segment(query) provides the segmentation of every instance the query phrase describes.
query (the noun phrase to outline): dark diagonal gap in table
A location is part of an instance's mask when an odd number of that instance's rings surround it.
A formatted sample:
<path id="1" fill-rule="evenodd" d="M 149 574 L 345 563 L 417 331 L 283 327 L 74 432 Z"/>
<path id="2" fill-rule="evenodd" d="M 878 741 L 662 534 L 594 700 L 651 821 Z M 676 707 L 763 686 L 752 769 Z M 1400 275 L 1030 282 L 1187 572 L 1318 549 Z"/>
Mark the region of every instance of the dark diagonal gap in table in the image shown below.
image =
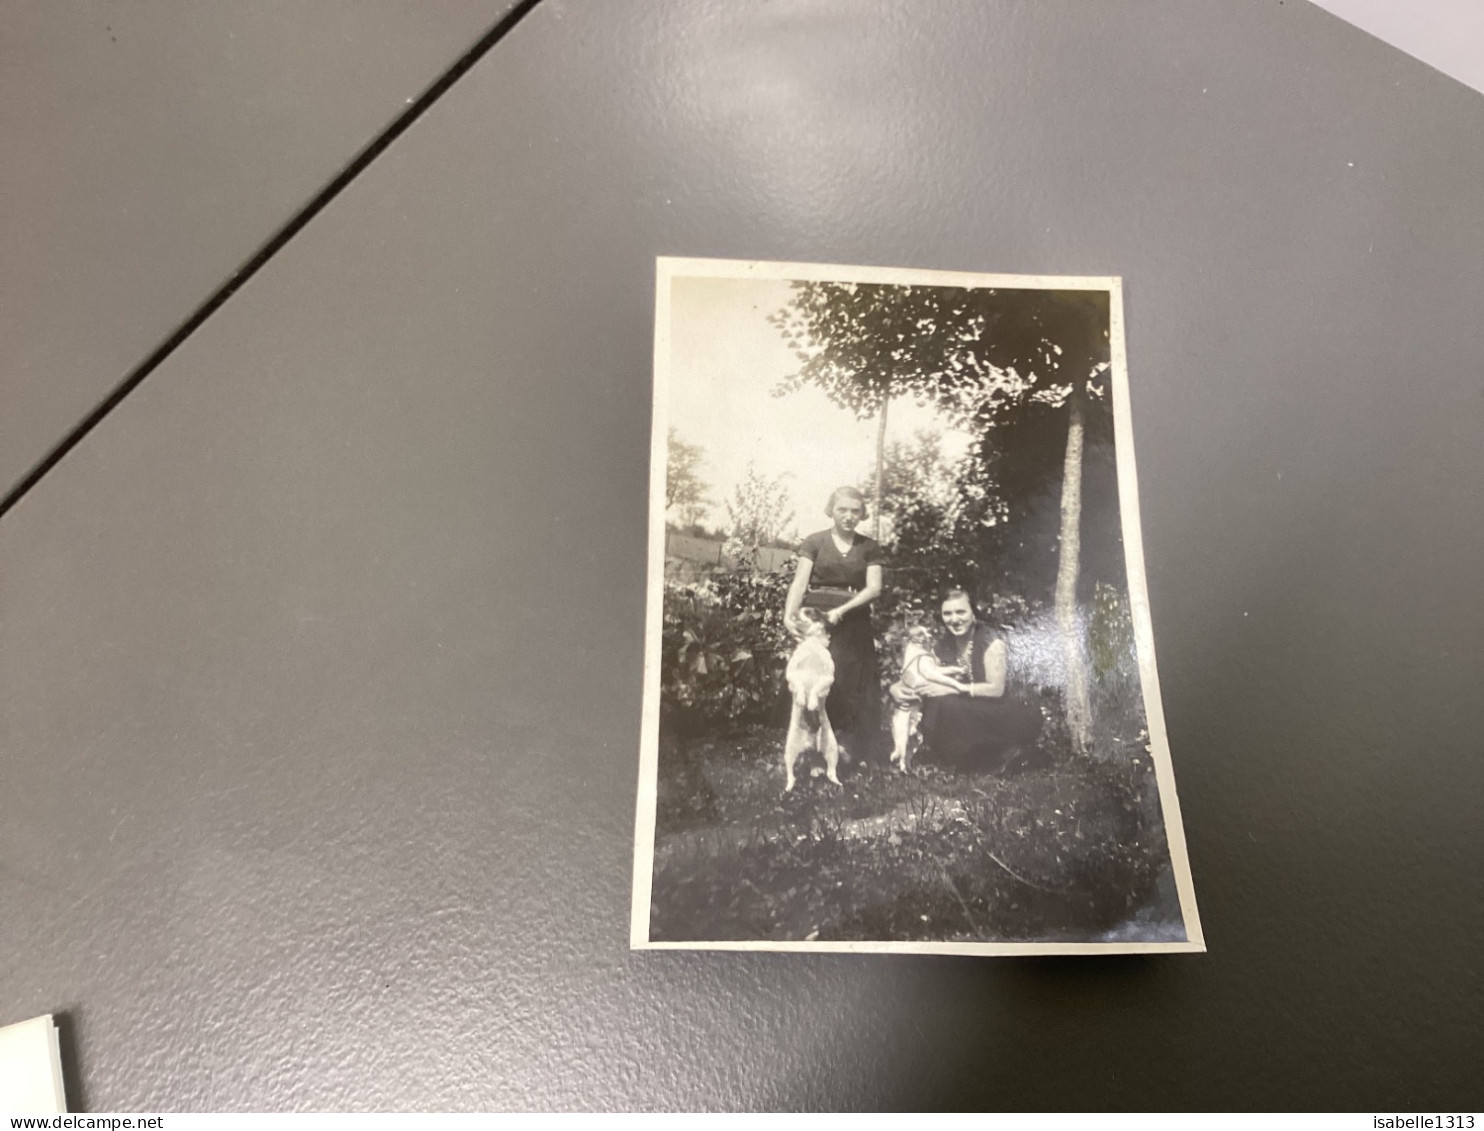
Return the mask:
<path id="1" fill-rule="evenodd" d="M 536 7 L 540 0 L 520 0 L 377 136 L 196 309 L 159 346 L 129 372 L 120 383 L 9 490 L 0 502 L 0 518 L 6 514 L 156 369 L 334 199 Z"/>

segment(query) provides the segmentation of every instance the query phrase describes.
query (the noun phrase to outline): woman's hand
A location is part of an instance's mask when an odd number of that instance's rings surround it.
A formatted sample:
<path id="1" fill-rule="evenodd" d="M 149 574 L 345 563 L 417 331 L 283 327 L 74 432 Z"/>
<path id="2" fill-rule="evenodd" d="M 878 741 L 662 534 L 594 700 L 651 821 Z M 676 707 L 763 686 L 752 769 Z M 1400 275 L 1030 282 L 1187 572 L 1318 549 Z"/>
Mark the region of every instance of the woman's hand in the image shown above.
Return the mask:
<path id="1" fill-rule="evenodd" d="M 947 697 L 962 694 L 969 689 L 955 682 L 953 686 L 948 686 L 947 684 L 934 682 L 921 689 L 918 693 L 925 697 Z"/>
<path id="2" fill-rule="evenodd" d="M 827 611 L 825 618 L 830 627 L 837 627 L 843 618 L 844 612 L 841 608 L 835 608 Z"/>

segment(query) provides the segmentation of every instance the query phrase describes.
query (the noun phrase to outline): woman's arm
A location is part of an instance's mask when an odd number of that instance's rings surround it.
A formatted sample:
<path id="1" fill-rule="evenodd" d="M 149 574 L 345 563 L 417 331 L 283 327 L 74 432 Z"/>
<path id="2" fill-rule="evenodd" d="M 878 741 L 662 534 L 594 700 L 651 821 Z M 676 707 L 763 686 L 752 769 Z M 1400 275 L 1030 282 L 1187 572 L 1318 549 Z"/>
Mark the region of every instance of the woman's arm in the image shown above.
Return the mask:
<path id="1" fill-rule="evenodd" d="M 1007 675 L 1007 649 L 1003 640 L 997 638 L 987 648 L 984 657 L 985 681 L 972 683 L 968 689 L 970 697 L 999 697 L 1004 695 Z"/>
<path id="2" fill-rule="evenodd" d="M 883 590 L 883 574 L 881 564 L 871 564 L 867 566 L 865 587 L 858 592 L 848 601 L 828 612 L 827 619 L 832 626 L 838 624 L 845 614 L 856 608 L 867 605 L 880 596 Z"/>
<path id="3" fill-rule="evenodd" d="M 787 594 L 784 613 L 784 625 L 790 632 L 794 632 L 795 620 L 801 608 L 812 572 L 813 561 L 806 557 L 800 556 L 797 562 L 795 575 Z"/>
<path id="4" fill-rule="evenodd" d="M 955 679 L 951 676 L 940 671 L 922 671 L 923 679 L 932 686 L 922 690 L 920 694 L 933 695 L 970 693 L 971 685 Z"/>
<path id="5" fill-rule="evenodd" d="M 950 685 L 936 681 L 931 681 L 918 692 L 921 696 L 930 698 L 939 697 L 950 697 L 962 695 L 966 693 L 971 694 L 973 685 L 955 682 Z"/>
<path id="6" fill-rule="evenodd" d="M 920 685 L 912 688 L 918 696 L 934 697 L 966 694 L 970 685 L 957 679 L 953 673 L 962 670 L 945 668 L 931 653 L 922 652 L 916 655 L 904 666 L 902 678 L 905 683 L 910 673 L 915 676 Z"/>

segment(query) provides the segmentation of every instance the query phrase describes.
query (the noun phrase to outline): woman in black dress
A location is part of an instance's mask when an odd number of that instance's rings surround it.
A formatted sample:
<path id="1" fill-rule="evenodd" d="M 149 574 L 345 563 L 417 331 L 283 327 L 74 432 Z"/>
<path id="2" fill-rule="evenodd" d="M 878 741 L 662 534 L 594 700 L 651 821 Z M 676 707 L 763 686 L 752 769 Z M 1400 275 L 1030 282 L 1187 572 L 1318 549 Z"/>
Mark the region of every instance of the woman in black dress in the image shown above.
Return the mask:
<path id="1" fill-rule="evenodd" d="M 936 684 L 923 691 L 922 758 L 944 767 L 973 773 L 997 773 L 1012 765 L 1019 755 L 1032 752 L 1043 724 L 1039 708 L 1007 695 L 1008 655 L 1004 639 L 988 625 L 977 622 L 969 595 L 959 588 L 947 591 L 940 606 L 944 629 L 934 650 L 940 665 L 960 668 L 969 682 L 968 692 L 957 692 Z"/>
<path id="2" fill-rule="evenodd" d="M 824 610 L 830 626 L 830 651 L 835 664 L 835 679 L 825 706 L 842 749 L 860 759 L 873 757 L 882 746 L 880 719 L 881 691 L 878 679 L 875 643 L 869 605 L 882 593 L 881 551 L 878 542 L 855 531 L 867 513 L 863 494 L 853 487 L 842 487 L 833 492 L 826 508 L 833 527 L 807 536 L 800 546 L 796 573 L 786 599 L 785 622 L 791 629 L 802 606 Z"/>

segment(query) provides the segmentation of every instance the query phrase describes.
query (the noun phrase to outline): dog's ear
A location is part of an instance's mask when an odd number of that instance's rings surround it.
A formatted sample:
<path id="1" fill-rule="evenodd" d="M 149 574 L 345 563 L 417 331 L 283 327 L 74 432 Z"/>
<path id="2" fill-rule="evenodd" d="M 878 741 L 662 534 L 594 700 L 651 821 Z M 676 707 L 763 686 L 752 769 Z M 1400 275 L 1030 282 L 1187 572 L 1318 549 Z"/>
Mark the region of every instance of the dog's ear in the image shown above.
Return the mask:
<path id="1" fill-rule="evenodd" d="M 816 608 L 809 607 L 799 610 L 797 634 L 801 637 L 814 635 L 828 630 L 828 622 L 824 615 Z"/>

